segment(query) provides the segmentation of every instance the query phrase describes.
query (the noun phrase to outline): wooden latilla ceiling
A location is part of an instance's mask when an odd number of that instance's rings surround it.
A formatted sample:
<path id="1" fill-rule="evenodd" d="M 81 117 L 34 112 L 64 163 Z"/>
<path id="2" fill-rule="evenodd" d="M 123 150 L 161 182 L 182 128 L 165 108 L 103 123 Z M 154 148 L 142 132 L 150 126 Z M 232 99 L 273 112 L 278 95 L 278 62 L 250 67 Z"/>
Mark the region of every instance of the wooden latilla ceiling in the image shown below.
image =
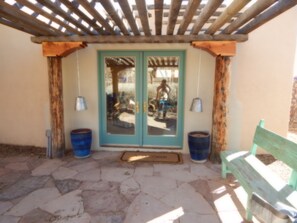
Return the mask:
<path id="1" fill-rule="evenodd" d="M 62 42 L 79 41 L 89 43 L 150 43 L 155 42 L 163 43 L 222 40 L 242 42 L 247 40 L 247 34 L 273 18 L 297 4 L 297 0 L 174 0 L 62 0 L 0 0 L 0 23 L 33 35 L 32 41 L 37 43 L 46 42 Z"/>

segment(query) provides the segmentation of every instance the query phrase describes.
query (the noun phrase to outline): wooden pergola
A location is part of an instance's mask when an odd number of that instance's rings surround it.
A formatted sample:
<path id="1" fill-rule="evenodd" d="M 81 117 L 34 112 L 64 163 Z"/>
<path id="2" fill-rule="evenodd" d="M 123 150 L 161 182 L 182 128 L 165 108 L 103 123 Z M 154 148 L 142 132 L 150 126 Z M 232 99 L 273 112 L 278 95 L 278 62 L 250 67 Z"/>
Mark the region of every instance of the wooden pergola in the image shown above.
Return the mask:
<path id="1" fill-rule="evenodd" d="M 248 34 L 275 17 L 296 5 L 297 0 L 171 0 L 47 0 L 1 0 L 0 5 L 0 23 L 30 34 L 32 42 L 42 44 L 43 53 L 48 59 L 48 63 L 52 137 L 52 144 L 57 156 L 62 156 L 65 148 L 62 78 L 61 58 L 92 43 L 130 43 L 188 43 L 197 48 L 205 50 L 216 57 L 215 90 L 213 105 L 212 147 L 211 160 L 215 161 L 219 159 L 219 151 L 226 149 L 226 132 L 227 128 L 226 115 L 227 108 L 226 104 L 228 92 L 230 57 L 236 54 L 236 43 L 248 40 Z M 132 61 L 125 61 L 127 67 Z"/>

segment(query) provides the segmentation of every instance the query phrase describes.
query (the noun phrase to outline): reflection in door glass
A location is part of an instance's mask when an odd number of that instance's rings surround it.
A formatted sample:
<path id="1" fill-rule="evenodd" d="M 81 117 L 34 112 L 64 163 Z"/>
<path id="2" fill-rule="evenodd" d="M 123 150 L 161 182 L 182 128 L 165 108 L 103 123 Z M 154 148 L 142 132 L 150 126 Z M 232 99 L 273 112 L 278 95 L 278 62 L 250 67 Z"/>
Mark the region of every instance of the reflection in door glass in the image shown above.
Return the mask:
<path id="1" fill-rule="evenodd" d="M 118 134 L 133 135 L 135 132 L 135 70 L 135 58 L 131 57 L 105 57 L 105 70 L 105 79 L 106 108 L 107 134 Z"/>
<path id="2" fill-rule="evenodd" d="M 152 56 L 148 58 L 147 79 L 148 81 L 147 86 L 148 104 L 147 121 L 148 135 L 171 135 L 175 136 L 177 127 L 177 116 L 178 94 L 179 70 L 179 57 L 173 56 Z"/>

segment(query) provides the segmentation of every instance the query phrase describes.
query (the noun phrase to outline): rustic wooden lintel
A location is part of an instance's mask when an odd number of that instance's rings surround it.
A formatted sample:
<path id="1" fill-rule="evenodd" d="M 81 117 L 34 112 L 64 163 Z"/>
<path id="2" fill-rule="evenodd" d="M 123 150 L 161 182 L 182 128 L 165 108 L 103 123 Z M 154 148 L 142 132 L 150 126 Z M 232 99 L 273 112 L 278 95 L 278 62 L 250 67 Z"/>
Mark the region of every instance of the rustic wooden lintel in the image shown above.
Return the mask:
<path id="1" fill-rule="evenodd" d="M 223 56 L 235 56 L 236 54 L 236 41 L 194 41 L 191 43 L 193 47 L 201 49 L 206 51 L 215 57 L 220 55 Z"/>
<path id="2" fill-rule="evenodd" d="M 75 50 L 83 48 L 87 46 L 84 42 L 43 42 L 42 44 L 43 52 L 43 56 L 50 57 L 54 57 L 58 56 L 61 57 L 65 57 L 74 52 Z"/>

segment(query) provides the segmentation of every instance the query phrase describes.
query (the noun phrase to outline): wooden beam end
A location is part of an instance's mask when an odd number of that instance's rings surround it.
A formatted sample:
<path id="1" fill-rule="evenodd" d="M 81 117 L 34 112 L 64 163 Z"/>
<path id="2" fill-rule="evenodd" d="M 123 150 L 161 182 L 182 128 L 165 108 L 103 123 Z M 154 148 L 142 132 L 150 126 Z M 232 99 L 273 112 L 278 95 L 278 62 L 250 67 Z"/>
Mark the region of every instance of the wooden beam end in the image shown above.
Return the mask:
<path id="1" fill-rule="evenodd" d="M 235 56 L 236 54 L 236 41 L 193 41 L 191 44 L 193 47 L 201 49 L 206 51 L 215 57 L 219 55 L 224 56 Z"/>
<path id="2" fill-rule="evenodd" d="M 50 57 L 57 57 L 55 56 L 65 57 L 69 55 L 75 51 L 79 49 L 85 48 L 87 45 L 86 43 L 82 42 L 42 42 L 43 54 L 43 56 Z"/>

